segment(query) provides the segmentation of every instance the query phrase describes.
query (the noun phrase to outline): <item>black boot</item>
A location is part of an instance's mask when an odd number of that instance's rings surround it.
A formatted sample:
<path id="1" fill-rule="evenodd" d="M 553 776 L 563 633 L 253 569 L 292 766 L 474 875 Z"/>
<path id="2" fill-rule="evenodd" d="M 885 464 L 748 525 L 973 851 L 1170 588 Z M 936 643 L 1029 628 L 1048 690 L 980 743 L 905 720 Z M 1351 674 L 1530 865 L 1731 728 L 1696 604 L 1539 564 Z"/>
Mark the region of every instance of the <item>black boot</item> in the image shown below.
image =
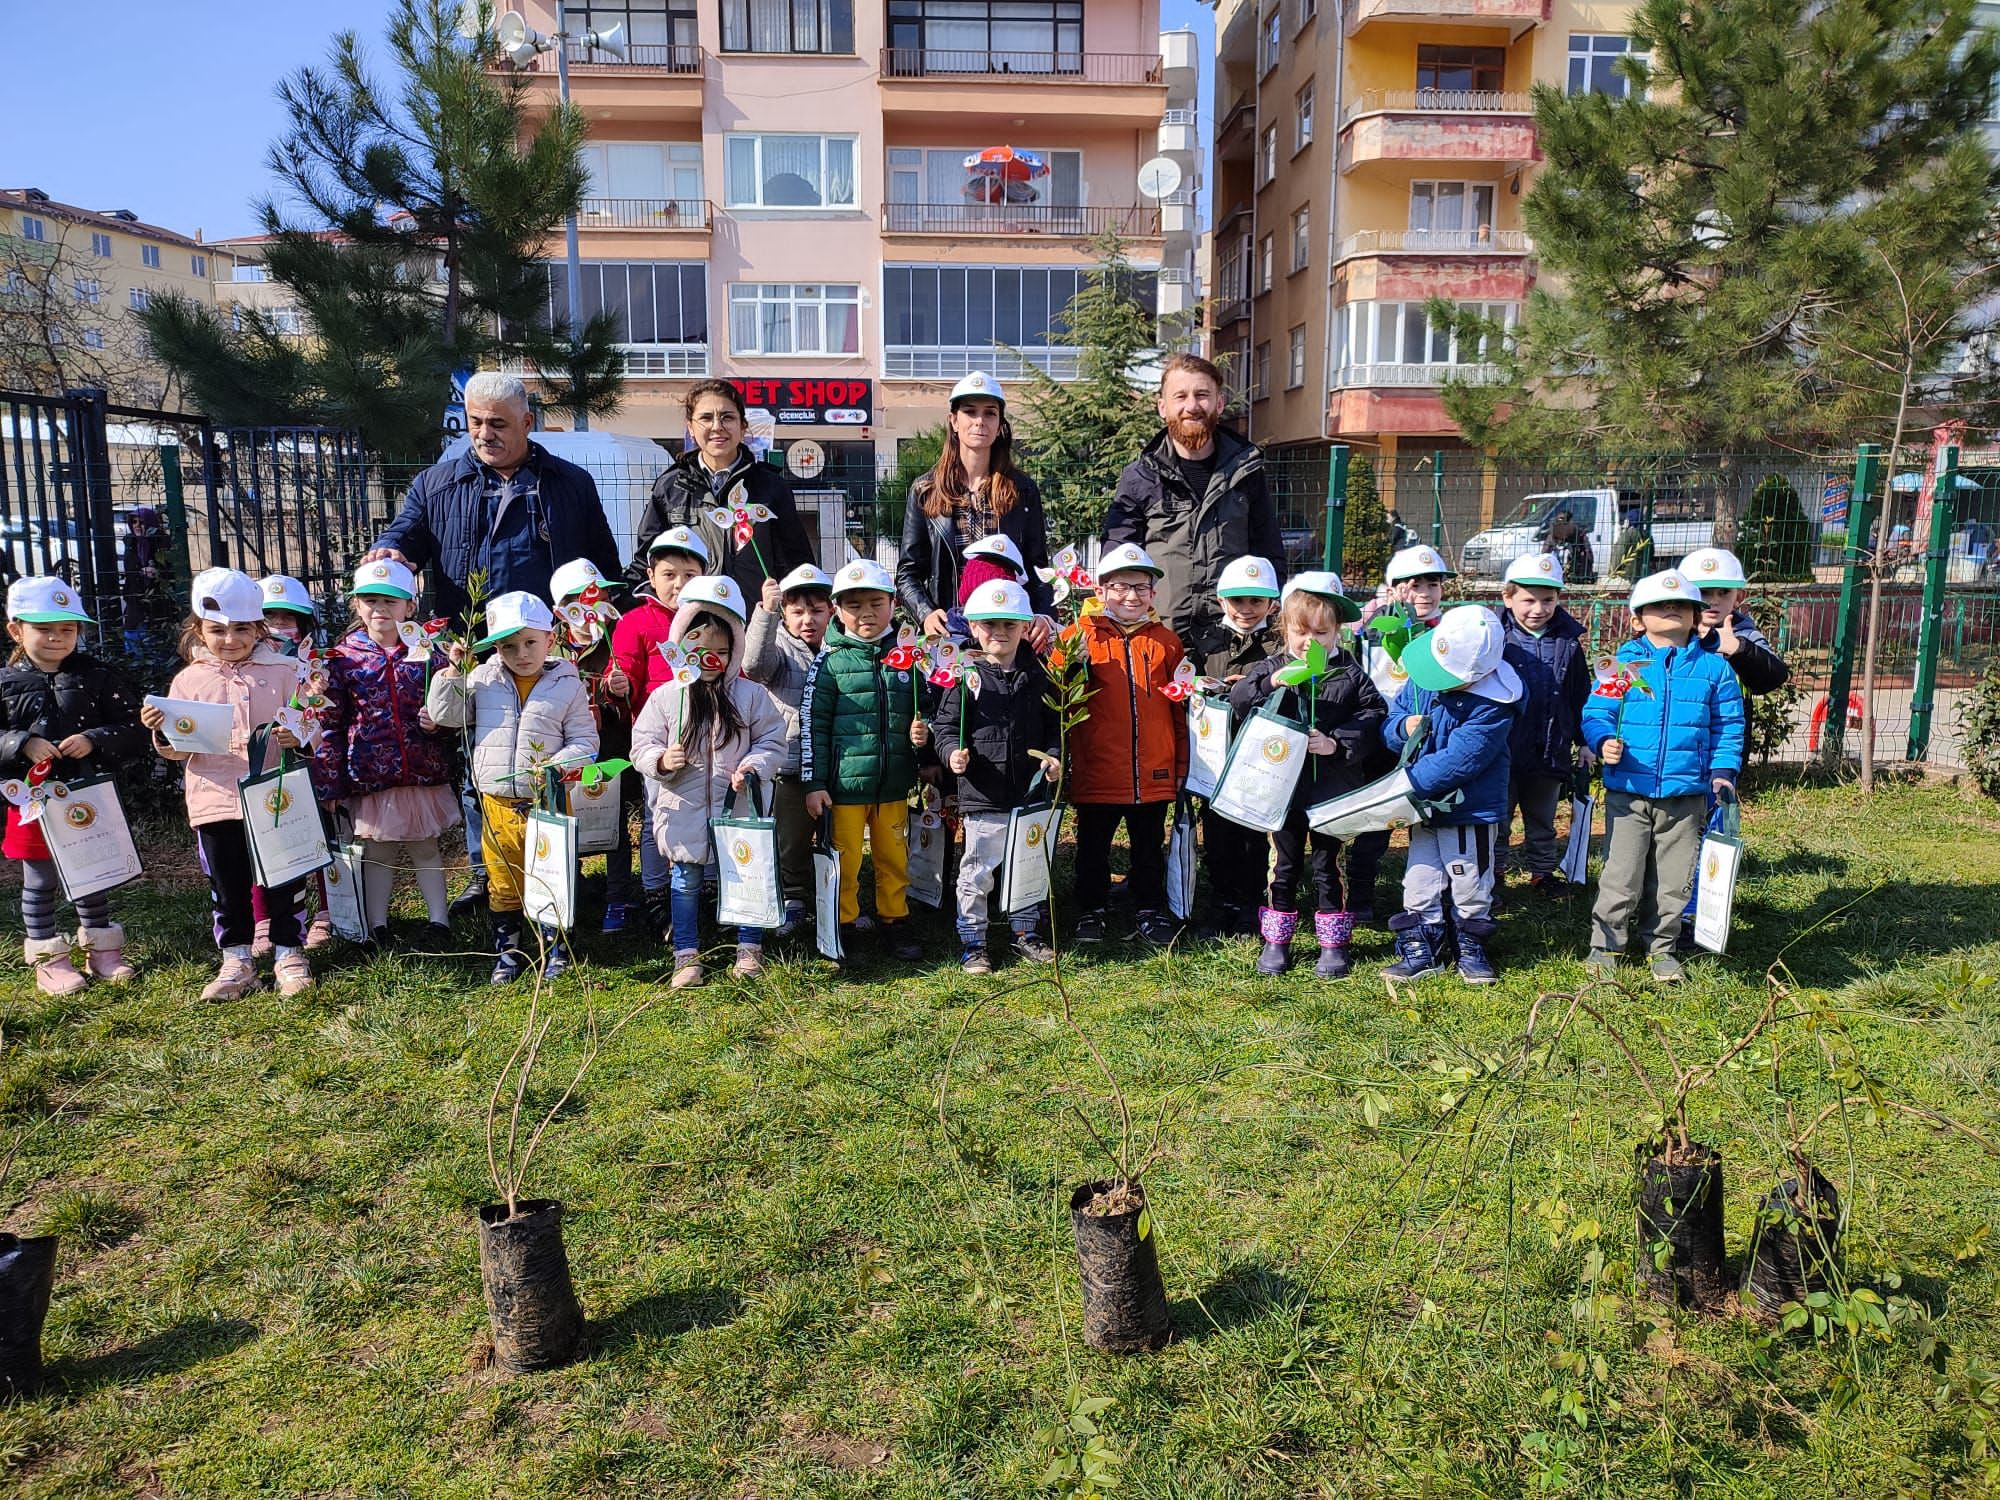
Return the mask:
<path id="1" fill-rule="evenodd" d="M 546 980 L 553 980 L 569 967 L 570 959 L 565 937 L 561 931 L 551 926 L 543 925 L 541 931 L 545 946 L 544 950 L 543 975 Z"/>
<path id="2" fill-rule="evenodd" d="M 528 956 L 520 947 L 521 929 L 519 914 L 494 912 L 491 919 L 494 950 L 497 956 L 488 982 L 493 985 L 505 985 L 517 982 L 527 968 Z"/>
<path id="3" fill-rule="evenodd" d="M 1406 911 L 1391 918 L 1389 925 L 1397 940 L 1399 960 L 1381 971 L 1385 979 L 1413 981 L 1441 973 L 1445 970 L 1443 954 L 1448 944 L 1448 933 L 1444 924 L 1427 924 L 1414 914 Z"/>
<path id="4" fill-rule="evenodd" d="M 467 914 L 485 905 L 488 897 L 489 886 L 487 873 L 483 863 L 474 867 L 471 879 L 458 896 L 449 903 L 448 914 L 454 918 Z"/>

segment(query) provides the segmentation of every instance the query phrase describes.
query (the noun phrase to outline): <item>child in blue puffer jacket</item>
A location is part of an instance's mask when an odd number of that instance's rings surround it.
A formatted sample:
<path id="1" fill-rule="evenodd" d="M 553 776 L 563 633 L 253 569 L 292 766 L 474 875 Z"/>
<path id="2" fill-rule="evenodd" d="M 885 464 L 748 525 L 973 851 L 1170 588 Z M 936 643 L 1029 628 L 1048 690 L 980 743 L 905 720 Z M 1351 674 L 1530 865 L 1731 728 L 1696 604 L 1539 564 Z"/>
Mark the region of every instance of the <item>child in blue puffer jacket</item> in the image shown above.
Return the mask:
<path id="1" fill-rule="evenodd" d="M 1581 624 L 1561 606 L 1564 571 L 1556 555 L 1530 553 L 1509 564 L 1503 584 L 1505 659 L 1521 678 L 1523 692 L 1512 732 L 1508 810 L 1495 850 L 1497 907 L 1508 863 L 1508 840 L 1516 807 L 1521 812 L 1525 862 L 1532 888 L 1547 888 L 1560 861 L 1555 818 L 1579 759 L 1587 772 L 1593 760 L 1581 734 L 1581 714 L 1591 683 Z"/>
<path id="2" fill-rule="evenodd" d="M 1693 637 L 1702 606 L 1701 592 L 1680 573 L 1668 570 L 1642 580 L 1633 589 L 1629 605 L 1643 633 L 1618 651 L 1621 680 L 1601 685 L 1586 702 L 1583 718 L 1585 740 L 1603 762 L 1609 832 L 1587 966 L 1594 977 L 1610 977 L 1637 921 L 1648 936 L 1653 976 L 1663 982 L 1677 981 L 1683 972 L 1674 952 L 1682 903 L 1699 853 L 1709 795 L 1734 785 L 1742 767 L 1745 737 L 1744 697 L 1726 657 L 1700 647 Z"/>
<path id="3" fill-rule="evenodd" d="M 1446 611 L 1435 628 L 1405 645 L 1399 663 L 1409 677 L 1392 704 L 1382 733 L 1388 749 L 1400 753 L 1412 735 L 1423 734 L 1419 751 L 1406 767 L 1412 790 L 1423 801 L 1448 804 L 1411 831 L 1402 910 L 1389 924 L 1398 939 L 1399 961 L 1381 972 L 1390 980 L 1414 980 L 1441 972 L 1451 960 L 1454 932 L 1458 971 L 1467 984 L 1492 984 L 1498 976 L 1485 947 L 1496 926 L 1491 916 L 1495 874 L 1494 847 L 1506 815 L 1510 764 L 1510 740 L 1522 683 L 1504 659 L 1504 631 L 1493 612 L 1470 604 Z"/>

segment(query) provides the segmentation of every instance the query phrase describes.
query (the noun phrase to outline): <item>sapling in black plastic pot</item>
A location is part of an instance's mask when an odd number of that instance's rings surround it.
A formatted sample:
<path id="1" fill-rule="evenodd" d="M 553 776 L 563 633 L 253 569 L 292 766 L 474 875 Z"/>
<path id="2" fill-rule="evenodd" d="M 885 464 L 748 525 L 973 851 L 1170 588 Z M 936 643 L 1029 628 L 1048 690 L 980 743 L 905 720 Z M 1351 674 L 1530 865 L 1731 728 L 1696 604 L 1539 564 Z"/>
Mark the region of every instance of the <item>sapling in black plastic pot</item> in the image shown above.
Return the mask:
<path id="1" fill-rule="evenodd" d="M 58 1243 L 57 1236 L 23 1236 L 0 1230 L 0 1396 L 24 1395 L 39 1386 L 42 1373 L 41 1337 L 53 1289 Z M 0 1158 L 0 1187 L 4 1187 L 21 1147 L 31 1135 L 53 1123 L 100 1073 L 73 1087 L 38 1122 L 17 1133 L 4 1158 Z"/>

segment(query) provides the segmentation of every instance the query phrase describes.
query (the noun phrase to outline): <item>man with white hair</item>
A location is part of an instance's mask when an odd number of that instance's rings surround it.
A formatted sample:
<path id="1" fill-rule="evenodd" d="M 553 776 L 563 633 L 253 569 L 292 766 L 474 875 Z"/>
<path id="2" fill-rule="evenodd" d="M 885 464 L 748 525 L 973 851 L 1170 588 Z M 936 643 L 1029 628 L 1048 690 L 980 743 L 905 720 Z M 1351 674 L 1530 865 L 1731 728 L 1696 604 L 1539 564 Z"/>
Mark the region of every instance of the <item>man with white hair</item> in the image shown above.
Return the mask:
<path id="1" fill-rule="evenodd" d="M 518 377 L 482 371 L 468 379 L 464 393 L 469 449 L 428 468 L 411 483 L 399 515 L 361 561 L 391 558 L 426 573 L 439 612 L 456 617 L 465 613 L 467 578 L 484 570 L 488 597 L 519 590 L 547 599 L 553 569 L 574 559 L 589 559 L 607 576 L 617 575 L 622 563 L 591 474 L 531 441 L 528 392 Z"/>

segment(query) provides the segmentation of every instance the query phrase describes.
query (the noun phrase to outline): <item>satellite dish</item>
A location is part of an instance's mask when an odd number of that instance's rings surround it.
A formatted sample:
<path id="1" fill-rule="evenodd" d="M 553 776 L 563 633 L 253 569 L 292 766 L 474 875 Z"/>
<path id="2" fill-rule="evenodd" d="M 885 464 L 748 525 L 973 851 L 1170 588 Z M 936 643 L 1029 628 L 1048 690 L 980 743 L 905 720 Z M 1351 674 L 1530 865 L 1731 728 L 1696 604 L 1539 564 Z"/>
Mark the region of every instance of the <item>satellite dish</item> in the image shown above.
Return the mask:
<path id="1" fill-rule="evenodd" d="M 1177 190 L 1182 183 L 1183 175 L 1181 168 L 1167 156 L 1156 156 L 1143 164 L 1138 173 L 1137 181 L 1138 189 L 1145 197 L 1157 201 L 1162 200 Z"/>
<path id="2" fill-rule="evenodd" d="M 622 24 L 615 24 L 602 30 L 587 30 L 582 37 L 586 49 L 604 51 L 621 58 L 625 55 L 625 46 L 622 35 Z"/>
<path id="3" fill-rule="evenodd" d="M 531 29 L 520 13 L 511 11 L 499 17 L 495 27 L 495 39 L 500 52 L 517 66 L 526 66 L 539 53 L 549 47 L 549 39 Z"/>

